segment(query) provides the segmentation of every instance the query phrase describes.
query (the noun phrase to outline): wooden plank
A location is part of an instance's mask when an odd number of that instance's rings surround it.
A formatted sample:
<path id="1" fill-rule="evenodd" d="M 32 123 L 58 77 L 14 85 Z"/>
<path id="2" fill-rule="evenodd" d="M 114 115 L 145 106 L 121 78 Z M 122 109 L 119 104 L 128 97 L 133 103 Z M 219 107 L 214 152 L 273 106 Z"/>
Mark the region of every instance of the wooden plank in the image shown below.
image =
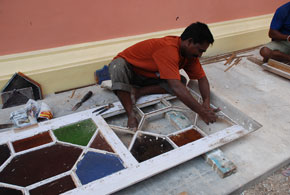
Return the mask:
<path id="1" fill-rule="evenodd" d="M 241 58 L 237 58 L 232 65 L 231 65 L 226 69 L 223 71 L 226 72 L 227 71 L 234 66 L 238 64 L 241 60 Z"/>
<path id="2" fill-rule="evenodd" d="M 231 56 L 232 54 L 232 52 L 228 52 L 230 53 L 226 53 L 213 56 L 205 57 L 201 57 L 200 60 L 201 64 L 203 65 L 219 62 L 227 60 L 225 59 Z M 261 47 L 261 45 L 260 45 L 258 46 L 253 47 L 240 50 L 234 51 L 234 53 L 238 54 L 236 55 L 242 54 L 246 52 L 247 52 L 251 51 L 256 50 L 256 49 Z M 251 55 L 243 55 L 241 56 L 241 55 L 237 57 L 247 57 Z"/>
<path id="3" fill-rule="evenodd" d="M 224 65 L 231 64 L 231 63 L 234 59 L 236 57 L 236 53 L 233 53 L 226 61 Z"/>
<path id="4" fill-rule="evenodd" d="M 290 73 L 290 65 L 287 65 L 281 62 L 271 59 L 269 59 L 268 64 L 269 65 L 273 67 L 281 70 L 285 72 Z"/>
<path id="5" fill-rule="evenodd" d="M 262 68 L 266 70 L 276 74 L 285 78 L 290 79 L 290 73 L 287 66 L 289 65 L 287 65 L 282 63 L 271 59 L 266 63 L 262 64 Z M 289 67 L 290 69 L 290 66 Z"/>

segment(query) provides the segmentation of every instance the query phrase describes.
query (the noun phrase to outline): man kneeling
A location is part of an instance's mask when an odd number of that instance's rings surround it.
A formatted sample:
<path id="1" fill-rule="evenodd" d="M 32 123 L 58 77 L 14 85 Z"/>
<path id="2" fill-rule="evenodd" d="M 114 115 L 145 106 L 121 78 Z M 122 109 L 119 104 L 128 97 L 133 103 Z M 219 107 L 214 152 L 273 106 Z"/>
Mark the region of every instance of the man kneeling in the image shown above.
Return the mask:
<path id="1" fill-rule="evenodd" d="M 215 113 L 217 110 L 210 108 L 210 93 L 209 82 L 201 65 L 199 59 L 202 55 L 214 41 L 213 37 L 207 25 L 199 22 L 196 22 L 187 27 L 181 36 L 168 36 L 161 38 L 150 39 L 138 43 L 126 49 L 117 55 L 109 65 L 109 70 L 112 83 L 112 89 L 118 97 L 126 111 L 128 118 L 128 127 L 136 132 L 138 126 L 138 122 L 133 108 L 137 100 L 142 96 L 152 94 L 160 94 L 169 93 L 176 96 L 187 106 L 201 117 L 204 122 L 208 124 L 216 121 L 217 117 Z M 186 88 L 186 79 L 178 73 L 180 69 L 184 69 L 190 79 L 197 79 L 203 101 L 202 105 L 197 102 Z"/>

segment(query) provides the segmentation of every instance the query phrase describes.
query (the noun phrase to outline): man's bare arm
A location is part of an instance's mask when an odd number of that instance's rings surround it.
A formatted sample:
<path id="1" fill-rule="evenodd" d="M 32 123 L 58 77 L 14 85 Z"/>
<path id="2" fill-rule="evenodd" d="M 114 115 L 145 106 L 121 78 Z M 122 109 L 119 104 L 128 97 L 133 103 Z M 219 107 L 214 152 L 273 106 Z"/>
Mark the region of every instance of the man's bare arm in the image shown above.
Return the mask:
<path id="1" fill-rule="evenodd" d="M 268 35 L 269 33 L 269 37 L 276 41 L 290 41 L 290 40 L 287 40 L 287 39 L 289 35 L 282 34 L 282 33 L 276 30 L 270 29 Z"/>
<path id="2" fill-rule="evenodd" d="M 213 111 L 209 109 L 207 109 L 200 105 L 190 93 L 184 85 L 180 80 L 176 80 L 170 79 L 167 81 L 169 85 L 172 89 L 176 96 L 187 106 L 192 110 L 197 113 L 198 113 L 201 118 L 208 124 L 210 121 L 211 123 L 216 121 L 217 117 Z"/>
<path id="3" fill-rule="evenodd" d="M 208 109 L 210 106 L 210 91 L 209 84 L 208 80 L 206 76 L 205 76 L 198 80 L 198 82 L 199 90 L 201 94 L 203 101 L 203 106 L 206 106 Z"/>

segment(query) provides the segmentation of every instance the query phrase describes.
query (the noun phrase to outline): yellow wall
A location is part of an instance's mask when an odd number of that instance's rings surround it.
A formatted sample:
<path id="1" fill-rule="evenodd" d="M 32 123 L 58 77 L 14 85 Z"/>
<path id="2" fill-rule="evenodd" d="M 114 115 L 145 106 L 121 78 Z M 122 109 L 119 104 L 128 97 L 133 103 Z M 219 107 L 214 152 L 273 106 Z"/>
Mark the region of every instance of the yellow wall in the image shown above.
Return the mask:
<path id="1" fill-rule="evenodd" d="M 47 94 L 67 89 L 95 83 L 93 74 L 95 70 L 106 64 L 119 52 L 131 45 L 142 40 L 155 37 L 160 37 L 168 35 L 180 35 L 185 28 L 176 29 L 125 37 L 66 46 L 55 48 L 35 51 L 23 53 L 0 56 L 0 87 L 1 89 L 14 73 L 20 71 L 41 84 L 44 94 Z M 270 22 L 273 14 L 259 16 L 209 24 L 209 26 L 215 38 L 215 42 L 205 55 L 214 55 L 222 53 L 246 48 L 262 44 L 270 40 L 267 35 Z"/>
<path id="2" fill-rule="evenodd" d="M 201 1 L 197 0 L 124 0 L 120 1 L 114 0 L 52 0 L 48 1 L 30 0 L 21 1 L 7 0 L 0 0 L 0 89 L 4 86 L 14 73 L 20 71 L 40 83 L 45 94 L 94 83 L 93 72 L 109 62 L 116 54 L 132 44 L 145 39 L 170 35 L 180 35 L 184 28 L 193 22 L 198 21 L 208 23 L 215 39 L 214 46 L 210 48 L 206 55 L 212 55 L 237 50 L 262 44 L 268 41 L 267 33 L 272 15 L 277 8 L 288 0 L 239 0 L 235 1 L 229 0 L 205 0 Z"/>

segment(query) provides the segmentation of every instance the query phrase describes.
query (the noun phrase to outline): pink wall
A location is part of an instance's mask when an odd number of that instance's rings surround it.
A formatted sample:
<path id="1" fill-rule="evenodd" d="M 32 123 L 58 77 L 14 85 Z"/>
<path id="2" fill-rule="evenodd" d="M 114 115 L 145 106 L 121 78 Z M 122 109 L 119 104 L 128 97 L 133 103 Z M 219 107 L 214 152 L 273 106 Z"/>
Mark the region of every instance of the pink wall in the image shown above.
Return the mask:
<path id="1" fill-rule="evenodd" d="M 210 23 L 266 14 L 273 13 L 278 6 L 289 1 L 285 0 L 198 0 L 97 0 L 0 0 L 0 55 L 50 48 L 73 44 L 102 40 L 126 36 L 184 27 L 195 21 L 199 21 Z"/>

